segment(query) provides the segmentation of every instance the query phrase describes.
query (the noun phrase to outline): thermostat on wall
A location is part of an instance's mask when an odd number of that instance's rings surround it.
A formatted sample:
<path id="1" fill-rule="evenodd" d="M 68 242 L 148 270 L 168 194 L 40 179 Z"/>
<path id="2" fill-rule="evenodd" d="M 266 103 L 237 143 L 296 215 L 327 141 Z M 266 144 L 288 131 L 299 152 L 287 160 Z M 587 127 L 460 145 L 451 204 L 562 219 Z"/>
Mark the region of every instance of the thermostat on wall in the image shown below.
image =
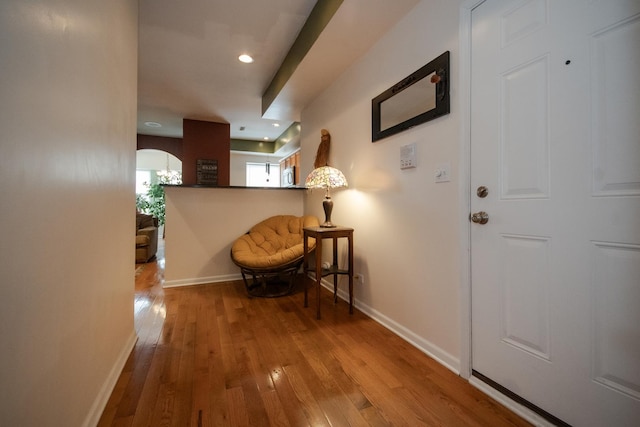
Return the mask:
<path id="1" fill-rule="evenodd" d="M 403 169 L 413 168 L 417 167 L 416 154 L 416 144 L 412 143 L 401 147 L 400 152 L 400 168 Z"/>

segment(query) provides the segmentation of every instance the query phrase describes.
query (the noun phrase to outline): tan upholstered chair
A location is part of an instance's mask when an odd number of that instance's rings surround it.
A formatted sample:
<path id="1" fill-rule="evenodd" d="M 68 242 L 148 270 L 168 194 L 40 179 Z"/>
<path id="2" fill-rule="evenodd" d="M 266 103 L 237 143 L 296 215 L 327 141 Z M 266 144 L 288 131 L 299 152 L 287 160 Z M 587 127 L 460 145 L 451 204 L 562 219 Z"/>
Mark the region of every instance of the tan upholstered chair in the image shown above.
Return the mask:
<path id="1" fill-rule="evenodd" d="M 158 219 L 150 215 L 136 213 L 136 249 L 135 251 L 136 263 L 145 263 L 152 259 L 156 254 L 158 246 Z"/>
<path id="2" fill-rule="evenodd" d="M 319 226 L 319 220 L 314 216 L 305 216 L 279 215 L 268 218 L 253 226 L 248 232 L 237 239 L 231 247 L 231 258 L 240 268 L 245 285 L 250 296 L 272 297 L 285 295 L 291 293 L 295 284 L 295 277 L 303 262 L 304 253 L 303 244 L 303 227 Z M 309 241 L 309 250 L 315 249 L 315 241 Z M 247 275 L 251 276 L 252 281 L 248 280 Z"/>

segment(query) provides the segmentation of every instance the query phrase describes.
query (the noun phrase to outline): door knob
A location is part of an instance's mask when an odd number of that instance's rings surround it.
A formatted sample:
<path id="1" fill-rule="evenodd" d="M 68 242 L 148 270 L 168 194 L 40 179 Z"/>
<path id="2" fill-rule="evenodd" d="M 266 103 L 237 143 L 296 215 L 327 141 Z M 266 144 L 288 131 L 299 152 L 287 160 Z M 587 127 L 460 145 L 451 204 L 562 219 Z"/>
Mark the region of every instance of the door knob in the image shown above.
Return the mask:
<path id="1" fill-rule="evenodd" d="M 486 212 L 482 211 L 474 213 L 471 216 L 471 221 L 478 224 L 486 224 L 489 220 L 489 216 Z"/>

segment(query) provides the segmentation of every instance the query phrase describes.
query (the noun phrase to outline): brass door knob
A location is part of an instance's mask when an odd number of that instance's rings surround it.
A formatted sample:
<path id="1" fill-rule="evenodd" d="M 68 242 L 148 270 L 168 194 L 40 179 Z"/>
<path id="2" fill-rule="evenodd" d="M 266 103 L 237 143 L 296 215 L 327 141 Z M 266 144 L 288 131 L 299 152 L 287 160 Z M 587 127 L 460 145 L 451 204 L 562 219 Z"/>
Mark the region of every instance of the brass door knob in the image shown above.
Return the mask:
<path id="1" fill-rule="evenodd" d="M 482 225 L 487 223 L 489 220 L 489 216 L 486 212 L 482 211 L 471 214 L 471 221 L 475 223 L 480 224 Z"/>

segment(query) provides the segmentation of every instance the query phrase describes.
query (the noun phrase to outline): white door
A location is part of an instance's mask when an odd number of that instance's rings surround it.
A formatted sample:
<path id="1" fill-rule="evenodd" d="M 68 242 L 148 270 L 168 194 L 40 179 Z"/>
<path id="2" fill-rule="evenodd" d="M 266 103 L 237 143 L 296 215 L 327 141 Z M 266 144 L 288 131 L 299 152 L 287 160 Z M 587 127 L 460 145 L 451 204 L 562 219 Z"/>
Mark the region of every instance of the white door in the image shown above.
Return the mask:
<path id="1" fill-rule="evenodd" d="M 640 0 L 488 0 L 472 11 L 471 212 L 487 212 L 488 222 L 471 225 L 472 335 L 472 363 L 474 375 L 485 377 L 563 421 L 576 426 L 640 426 Z M 475 189 L 485 185 L 488 195 L 480 198 Z"/>

